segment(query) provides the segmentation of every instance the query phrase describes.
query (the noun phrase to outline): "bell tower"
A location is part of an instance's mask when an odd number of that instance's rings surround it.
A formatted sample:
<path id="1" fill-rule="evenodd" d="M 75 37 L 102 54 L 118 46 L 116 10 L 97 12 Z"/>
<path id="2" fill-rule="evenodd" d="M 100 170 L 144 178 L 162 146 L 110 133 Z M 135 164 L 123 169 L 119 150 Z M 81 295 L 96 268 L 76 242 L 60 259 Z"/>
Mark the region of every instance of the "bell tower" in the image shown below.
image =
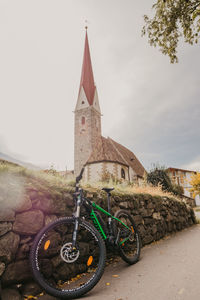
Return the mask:
<path id="1" fill-rule="evenodd" d="M 76 177 L 80 173 L 81 169 L 87 161 L 97 141 L 101 136 L 101 114 L 97 91 L 94 81 L 92 66 L 89 47 L 87 31 L 87 26 L 86 28 L 85 41 L 85 45 L 83 59 L 81 78 L 78 96 L 77 103 L 75 108 L 74 137 L 74 173 Z"/>

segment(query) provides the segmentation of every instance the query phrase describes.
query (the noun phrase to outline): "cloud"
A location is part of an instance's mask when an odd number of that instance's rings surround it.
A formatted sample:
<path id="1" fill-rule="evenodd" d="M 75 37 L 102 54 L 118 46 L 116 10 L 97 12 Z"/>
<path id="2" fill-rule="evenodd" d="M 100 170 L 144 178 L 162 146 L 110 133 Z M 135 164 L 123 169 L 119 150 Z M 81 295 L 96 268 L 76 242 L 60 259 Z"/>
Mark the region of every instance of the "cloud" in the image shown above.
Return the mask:
<path id="1" fill-rule="evenodd" d="M 1 135 L 0 136 L 0 152 L 7 152 L 8 150 L 6 146 L 5 138 Z"/>
<path id="2" fill-rule="evenodd" d="M 195 171 L 196 171 L 200 172 L 200 155 L 198 156 L 190 162 L 186 164 L 183 164 L 181 167 L 181 168 L 190 170 Z"/>
<path id="3" fill-rule="evenodd" d="M 143 63 L 135 61 L 126 64 L 127 68 L 124 71 L 124 80 L 129 88 L 127 93 L 124 96 L 119 92 L 123 106 L 121 105 L 120 117 L 118 122 L 114 122 L 109 134 L 134 151 L 138 157 L 143 162 L 146 167 L 155 162 L 169 166 L 179 167 L 185 163 L 189 162 L 199 154 L 200 144 L 200 132 L 199 127 L 200 105 L 199 103 L 200 95 L 199 87 L 200 83 L 199 77 L 200 63 L 197 58 L 198 54 L 198 50 L 191 47 L 187 51 L 187 56 L 182 58 L 182 62 L 177 65 L 170 65 L 163 56 L 155 58 L 153 53 L 151 60 L 151 50 L 148 57 L 144 55 Z M 140 57 L 147 50 L 141 50 L 142 53 L 136 53 Z M 117 88 L 119 91 L 122 87 L 118 85 Z M 132 88 L 130 83 L 132 79 Z"/>

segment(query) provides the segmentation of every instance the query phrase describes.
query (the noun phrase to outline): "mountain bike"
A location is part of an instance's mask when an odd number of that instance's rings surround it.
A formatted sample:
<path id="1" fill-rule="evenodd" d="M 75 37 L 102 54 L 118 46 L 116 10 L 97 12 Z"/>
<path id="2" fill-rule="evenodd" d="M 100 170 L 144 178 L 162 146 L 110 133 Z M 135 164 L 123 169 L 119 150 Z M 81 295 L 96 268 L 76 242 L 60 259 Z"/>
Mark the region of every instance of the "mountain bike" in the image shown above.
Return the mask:
<path id="1" fill-rule="evenodd" d="M 108 211 L 83 196 L 83 189 L 79 187 L 79 182 L 82 178 L 84 167 L 80 174 L 76 179 L 75 191 L 74 195 L 75 207 L 74 214 L 70 217 L 64 217 L 52 222 L 43 228 L 36 236 L 33 243 L 30 254 L 30 263 L 34 278 L 46 292 L 56 297 L 63 299 L 69 299 L 76 298 L 90 291 L 98 282 L 103 274 L 106 260 L 106 246 L 110 246 L 113 250 L 117 250 L 122 259 L 129 264 L 134 264 L 139 260 L 141 247 L 141 242 L 139 233 L 132 217 L 128 211 L 124 210 L 118 210 L 113 216 L 111 213 L 110 200 L 112 188 L 102 188 L 107 194 Z M 85 212 L 85 216 L 81 216 L 81 207 Z"/>

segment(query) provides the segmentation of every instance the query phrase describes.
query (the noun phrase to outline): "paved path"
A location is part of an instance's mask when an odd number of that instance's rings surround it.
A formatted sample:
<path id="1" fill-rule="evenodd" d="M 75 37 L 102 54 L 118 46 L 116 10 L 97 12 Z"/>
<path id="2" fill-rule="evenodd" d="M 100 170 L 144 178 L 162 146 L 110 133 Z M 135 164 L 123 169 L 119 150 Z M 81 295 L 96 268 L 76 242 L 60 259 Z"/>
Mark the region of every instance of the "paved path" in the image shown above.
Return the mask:
<path id="1" fill-rule="evenodd" d="M 104 299 L 107 300 L 162 300 L 200 300 L 200 225 L 197 225 L 177 233 L 160 241 L 143 248 L 141 254 L 141 259 L 136 265 L 128 266 L 122 261 L 108 267 L 99 284 L 89 293 L 81 299 L 96 300 Z M 119 277 L 114 277 L 111 275 L 119 275 Z M 106 283 L 111 283 L 107 287 Z"/>
<path id="2" fill-rule="evenodd" d="M 141 252 L 141 260 L 133 266 L 129 266 L 121 260 L 107 267 L 103 276 L 98 284 L 91 292 L 79 299 L 88 300 L 173 300 L 200 300 L 200 225 L 196 225 L 191 227 L 143 248 Z M 41 297 L 40 300 L 56 299 L 46 295 L 45 298 Z M 113 277 L 113 275 L 118 275 L 118 277 Z"/>

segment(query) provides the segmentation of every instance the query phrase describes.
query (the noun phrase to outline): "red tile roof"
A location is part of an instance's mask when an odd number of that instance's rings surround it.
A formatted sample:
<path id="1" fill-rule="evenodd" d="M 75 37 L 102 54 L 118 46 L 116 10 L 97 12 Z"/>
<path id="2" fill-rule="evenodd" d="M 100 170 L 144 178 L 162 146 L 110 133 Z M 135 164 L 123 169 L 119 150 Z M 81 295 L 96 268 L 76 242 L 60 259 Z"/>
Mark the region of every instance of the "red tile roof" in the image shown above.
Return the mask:
<path id="1" fill-rule="evenodd" d="M 88 39 L 87 32 L 86 30 L 85 43 L 84 53 L 83 60 L 82 71 L 80 85 L 80 89 L 83 87 L 88 101 L 91 106 L 93 103 L 95 91 L 96 87 L 95 86 L 93 74 L 91 59 L 90 54 Z M 80 90 L 78 91 L 80 92 Z"/>
<path id="2" fill-rule="evenodd" d="M 143 177 L 144 175 L 145 169 L 133 153 L 125 147 L 111 139 L 112 138 L 107 138 L 101 137 L 98 141 L 86 164 L 90 164 L 92 163 L 108 161 L 111 162 L 116 162 L 130 167 L 135 171 L 138 176 Z"/>
<path id="3" fill-rule="evenodd" d="M 187 170 L 178 168 L 169 167 L 167 170 L 168 171 L 172 171 L 170 172 L 175 171 L 187 172 L 196 173 L 196 171 Z"/>
<path id="4" fill-rule="evenodd" d="M 109 138 L 108 138 L 115 146 L 116 148 L 120 153 L 123 157 L 123 158 L 126 162 L 136 173 L 138 175 L 142 177 L 143 177 L 145 172 L 146 172 L 144 168 L 137 158 L 134 154 L 133 152 L 132 152 L 128 149 L 122 145 Z"/>

